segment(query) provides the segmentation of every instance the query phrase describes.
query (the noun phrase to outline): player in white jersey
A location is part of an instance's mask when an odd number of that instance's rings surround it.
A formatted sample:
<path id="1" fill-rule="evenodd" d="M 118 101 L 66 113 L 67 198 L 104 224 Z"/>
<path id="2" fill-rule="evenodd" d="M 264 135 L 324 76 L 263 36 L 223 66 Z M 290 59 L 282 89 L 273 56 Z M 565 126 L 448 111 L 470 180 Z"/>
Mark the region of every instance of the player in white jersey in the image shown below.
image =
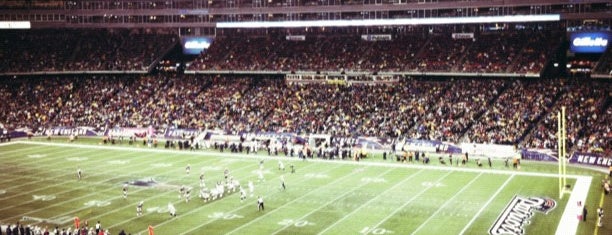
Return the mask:
<path id="1" fill-rule="evenodd" d="M 263 170 L 261 169 L 259 170 L 258 171 L 258 178 L 259 182 L 264 182 L 265 180 L 263 174 Z"/>
<path id="2" fill-rule="evenodd" d="M 264 166 L 263 163 L 264 165 L 264 160 L 262 160 L 264 159 L 260 160 L 259 165 L 259 169 L 262 170 L 263 170 Z"/>
<path id="3" fill-rule="evenodd" d="M 77 169 L 77 176 L 78 180 L 81 180 L 82 178 L 82 171 L 80 167 Z"/>
<path id="4" fill-rule="evenodd" d="M 257 201 L 258 207 L 258 211 L 263 211 L 264 209 L 264 202 L 262 197 L 260 196 L 259 196 Z"/>
<path id="5" fill-rule="evenodd" d="M 278 162 L 278 169 L 284 171 L 285 171 L 285 167 L 283 162 L 280 160 Z"/>
<path id="6" fill-rule="evenodd" d="M 142 216 L 143 207 L 144 201 L 140 201 L 138 204 L 136 209 L 137 213 L 137 217 Z"/>
<path id="7" fill-rule="evenodd" d="M 187 187 L 185 190 L 184 196 L 186 203 L 188 203 L 190 199 L 191 187 Z"/>
<path id="8" fill-rule="evenodd" d="M 190 173 L 191 168 L 190 164 L 188 164 L 185 169 L 187 175 L 191 174 Z"/>
<path id="9" fill-rule="evenodd" d="M 246 193 L 242 187 L 241 186 L 239 190 L 240 192 L 240 201 L 242 202 L 247 198 Z"/>
<path id="10" fill-rule="evenodd" d="M 183 196 L 185 192 L 185 187 L 183 184 L 179 189 L 179 193 L 178 198 L 181 199 L 182 199 Z"/>
<path id="11" fill-rule="evenodd" d="M 252 181 L 249 181 L 248 184 L 250 196 L 253 197 L 254 193 L 254 185 Z"/>
<path id="12" fill-rule="evenodd" d="M 171 216 L 175 217 L 176 215 L 176 209 L 172 203 L 170 201 L 168 204 L 168 210 Z"/>
<path id="13" fill-rule="evenodd" d="M 128 184 L 126 184 L 128 183 L 124 184 L 122 189 L 123 193 L 123 198 L 126 199 L 127 199 L 128 191 Z"/>
<path id="14" fill-rule="evenodd" d="M 224 171 L 224 178 L 227 183 L 227 181 L 228 179 L 230 174 L 229 169 L 226 168 Z"/>
<path id="15" fill-rule="evenodd" d="M 202 171 L 199 178 L 200 180 L 200 187 L 203 188 L 206 186 L 204 181 L 205 181 L 204 173 Z"/>

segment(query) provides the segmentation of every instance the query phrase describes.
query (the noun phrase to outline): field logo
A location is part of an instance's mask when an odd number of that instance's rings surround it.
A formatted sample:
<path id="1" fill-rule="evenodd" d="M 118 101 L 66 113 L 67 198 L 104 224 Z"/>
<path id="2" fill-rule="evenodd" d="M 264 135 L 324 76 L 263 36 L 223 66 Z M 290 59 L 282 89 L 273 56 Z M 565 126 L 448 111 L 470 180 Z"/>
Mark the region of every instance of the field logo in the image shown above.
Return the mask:
<path id="1" fill-rule="evenodd" d="M 490 235 L 524 235 L 524 226 L 530 223 L 530 218 L 534 215 L 533 211 L 535 210 L 544 214 L 547 214 L 556 207 L 556 203 L 553 199 L 540 197 L 524 197 L 515 195 L 495 222 L 489 231 Z"/>

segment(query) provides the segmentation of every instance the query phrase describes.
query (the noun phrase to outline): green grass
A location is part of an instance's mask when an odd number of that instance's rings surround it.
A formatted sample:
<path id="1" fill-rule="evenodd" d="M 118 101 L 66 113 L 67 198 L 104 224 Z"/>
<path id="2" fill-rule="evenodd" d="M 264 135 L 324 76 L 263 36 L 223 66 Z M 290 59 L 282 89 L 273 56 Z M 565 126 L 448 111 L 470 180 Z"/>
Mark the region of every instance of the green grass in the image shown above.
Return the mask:
<path id="1" fill-rule="evenodd" d="M 123 144 L 124 148 L 97 148 L 99 139 L 82 139 L 71 145 L 54 146 L 22 144 L 0 146 L 0 193 L 0 224 L 21 223 L 70 227 L 75 216 L 88 221 L 91 227 L 98 220 L 115 235 L 122 229 L 133 234 L 145 234 L 148 225 L 155 227 L 156 234 L 316 234 L 322 232 L 328 234 L 422 234 L 485 234 L 514 195 L 551 197 L 557 201 L 557 207 L 547 215 L 535 213 L 526 229 L 526 234 L 554 234 L 569 196 L 558 199 L 557 178 L 493 173 L 488 169 L 470 172 L 446 170 L 460 168 L 478 168 L 473 166 L 438 168 L 431 167 L 419 168 L 395 167 L 408 164 L 387 160 L 392 165 L 374 166 L 367 162 L 385 162 L 377 155 L 357 164 L 339 164 L 335 162 L 300 161 L 287 157 L 249 156 L 229 156 L 210 151 L 140 151 L 147 148 Z M 255 195 L 240 203 L 238 192 L 214 201 L 204 202 L 197 198 L 200 171 L 205 173 L 207 187 L 223 179 L 223 168 L 227 168 L 244 187 L 250 179 L 255 183 Z M 570 166 L 567 173 L 594 176 L 587 202 L 592 220 L 579 225 L 578 234 L 593 234 L 595 226 L 595 209 L 601 198 L 599 185 L 602 173 Z M 161 187 L 150 188 L 130 186 L 128 199 L 123 199 L 121 189 L 124 182 L 149 177 L 165 184 Z M 556 173 L 556 165 L 534 162 L 524 162 L 521 171 Z M 178 198 L 179 185 L 193 186 L 192 200 L 187 204 Z M 265 182 L 257 182 L 258 157 L 265 159 Z M 168 202 L 174 203 L 179 215 L 172 219 L 166 211 Z M 266 208 L 264 212 L 257 211 L 256 198 L 259 194 L 264 197 Z M 136 217 L 136 203 L 145 200 L 143 217 Z M 287 191 L 280 190 L 279 176 L 285 174 Z M 513 171 L 504 167 L 501 161 L 494 161 L 494 170 Z M 284 161 L 288 171 L 282 172 L 277 169 L 278 158 Z M 612 234 L 611 225 L 598 230 L 598 234 Z M 84 180 L 75 179 L 78 166 L 84 171 Z M 294 175 L 289 172 L 289 164 L 295 164 L 297 171 Z M 32 141 L 67 143 L 64 139 L 50 141 L 36 139 Z M 188 163 L 193 168 L 189 176 L 184 171 Z M 604 203 L 606 211 L 612 211 L 608 198 Z M 32 218 L 46 220 L 40 223 Z"/>

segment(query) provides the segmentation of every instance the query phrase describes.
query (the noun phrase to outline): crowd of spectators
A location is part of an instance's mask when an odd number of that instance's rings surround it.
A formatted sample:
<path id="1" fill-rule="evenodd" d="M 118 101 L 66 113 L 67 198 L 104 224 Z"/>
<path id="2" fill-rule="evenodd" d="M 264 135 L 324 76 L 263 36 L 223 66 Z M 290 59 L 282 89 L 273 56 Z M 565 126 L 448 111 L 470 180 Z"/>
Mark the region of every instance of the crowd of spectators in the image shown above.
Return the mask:
<path id="1" fill-rule="evenodd" d="M 486 80 L 460 79 L 450 81 L 449 86 L 444 92 L 439 100 L 436 100 L 431 109 L 426 113 L 424 118 L 417 127 L 416 132 L 419 138 L 440 140 L 454 142 L 459 142 L 459 139 L 478 117 L 485 112 L 493 99 L 497 98 L 500 90 L 504 84 L 502 80 Z"/>
<path id="2" fill-rule="evenodd" d="M 45 78 L 16 81 L 12 79 L 3 80 L 0 84 L 0 99 L 4 101 L 0 103 L 0 110 L 4 110 L 0 114 L 0 119 L 6 128 L 10 130 L 26 127 L 33 129 L 44 126 L 55 125 L 56 118 L 57 114 L 67 99 L 74 85 L 72 79 L 66 79 L 45 77 Z"/>
<path id="3" fill-rule="evenodd" d="M 553 39 L 559 36 L 552 32 L 543 32 L 527 30 L 516 31 L 490 32 L 477 34 L 474 38 L 453 39 L 449 33 L 434 33 L 425 35 L 417 33 L 393 34 L 391 40 L 371 41 L 363 40 L 360 35 L 351 34 L 325 35 L 306 35 L 304 41 L 287 40 L 284 35 L 273 34 L 252 36 L 243 34 L 217 37 L 209 49 L 205 51 L 191 65 L 188 70 L 227 70 L 318 71 L 364 71 L 368 72 L 389 71 L 452 72 L 501 73 L 539 73 L 545 65 L 549 54 L 559 44 Z"/>
<path id="4" fill-rule="evenodd" d="M 610 94 L 612 90 L 609 84 L 605 81 L 601 82 L 591 81 L 593 82 L 567 81 L 556 84 L 561 90 L 561 95 L 550 110 L 536 126 L 526 144 L 529 147 L 557 149 L 557 138 L 556 136 L 558 128 L 557 122 L 557 112 L 561 111 L 561 107 L 566 107 L 566 120 L 567 148 L 570 149 L 577 145 L 578 148 L 589 148 L 588 143 L 595 143 L 595 140 L 584 139 L 591 137 L 586 135 L 594 132 L 589 130 L 593 128 L 602 132 L 603 136 L 599 138 L 606 138 L 610 133 L 603 133 L 610 127 L 598 127 L 593 124 L 600 123 L 606 119 L 605 115 L 607 102 L 610 98 Z"/>
<path id="5" fill-rule="evenodd" d="M 569 80 L 439 79 L 405 78 L 390 84 L 367 82 L 349 84 L 320 82 L 290 82 L 279 77 L 162 74 L 158 75 L 85 75 L 58 77 L 7 78 L 0 82 L 0 109 L 7 111 L 0 113 L 0 123 L 9 130 L 26 127 L 34 131 L 55 126 L 90 126 L 100 130 L 117 126 L 126 127 L 185 128 L 221 130 L 227 133 L 256 132 L 292 132 L 302 134 L 330 134 L 341 137 L 361 136 L 402 137 L 444 141 L 507 144 L 523 144 L 527 147 L 556 148 L 556 112 L 562 106 L 567 106 L 568 146 L 589 151 L 609 151 L 611 134 L 609 125 L 612 109 L 609 83 L 592 81 L 579 83 Z"/>
<path id="6" fill-rule="evenodd" d="M 552 80 L 515 80 L 513 81 L 508 81 L 509 85 L 504 90 L 499 97 L 492 105 L 487 108 L 484 115 L 477 121 L 473 125 L 466 134 L 466 138 L 468 142 L 486 143 L 495 144 L 518 144 L 532 127 L 539 121 L 541 116 L 549 110 L 559 93 L 559 89 L 556 86 L 556 82 Z"/>
<path id="7" fill-rule="evenodd" d="M 550 31 L 511 30 L 498 32 L 478 32 L 471 38 L 453 39 L 450 33 L 405 32 L 389 34 L 391 38 L 381 37 L 374 40 L 363 40 L 362 34 L 354 33 L 335 34 L 315 33 L 305 35 L 305 40 L 288 40 L 283 32 L 260 35 L 241 33 L 218 35 L 209 48 L 190 64 L 188 70 L 279 71 L 331 71 L 396 72 L 408 71 L 417 72 L 466 72 L 489 73 L 539 73 L 545 65 L 549 54 L 558 44 L 558 34 Z M 23 72 L 84 71 L 147 71 L 154 62 L 177 43 L 179 37 L 170 32 L 156 33 L 149 30 L 105 29 L 41 29 L 28 31 L 8 30 L 0 36 L 0 47 L 6 48 L 0 52 L 0 59 L 7 62 L 0 65 L 0 73 Z"/>
<path id="8" fill-rule="evenodd" d="M 115 29 L 80 30 L 60 29 L 42 29 L 38 30 L 23 31 L 11 30 L 3 32 L 0 36 L 0 58 L 4 63 L 0 64 L 0 73 L 15 72 L 43 72 L 66 71 L 147 71 L 154 61 L 163 55 L 163 53 L 176 43 L 177 37 L 171 34 L 156 34 L 144 32 L 137 30 Z"/>

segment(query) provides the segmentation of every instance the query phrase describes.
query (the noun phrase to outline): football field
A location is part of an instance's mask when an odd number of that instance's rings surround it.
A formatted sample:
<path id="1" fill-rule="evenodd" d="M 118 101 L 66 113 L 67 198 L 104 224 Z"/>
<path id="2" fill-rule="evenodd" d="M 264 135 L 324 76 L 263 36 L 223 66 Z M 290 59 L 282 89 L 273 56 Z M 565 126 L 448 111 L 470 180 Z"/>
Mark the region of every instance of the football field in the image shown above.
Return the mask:
<path id="1" fill-rule="evenodd" d="M 568 215 L 572 222 L 559 226 L 564 214 L 570 212 L 574 206 L 572 197 L 587 198 L 584 188 L 590 189 L 588 201 L 599 202 L 599 195 L 592 185 L 590 177 L 598 174 L 571 168 L 568 173 L 585 175 L 568 179 L 568 184 L 584 184 L 581 193 L 566 194 L 561 200 L 558 196 L 558 180 L 555 176 L 556 165 L 537 163 L 524 163 L 520 171 L 504 166 L 502 161 L 494 161 L 492 166 L 476 167 L 471 159 L 467 166 L 449 166 L 437 164 L 437 156 L 432 164 L 412 163 L 399 163 L 391 160 L 373 159 L 357 162 L 345 160 L 304 160 L 282 156 L 252 155 L 196 151 L 176 151 L 129 146 L 111 146 L 83 143 L 49 142 L 41 140 L 0 145 L 0 225 L 17 223 L 63 228 L 72 227 L 75 216 L 81 219 L 81 225 L 87 220 L 90 228 L 98 221 L 114 235 L 123 230 L 132 234 L 148 234 L 148 225 L 158 234 L 556 234 L 559 228 L 570 228 L 567 234 L 593 234 L 594 222 L 579 225 L 575 214 Z M 240 183 L 247 193 L 247 200 L 241 201 L 239 192 L 227 192 L 216 200 L 204 201 L 198 197 L 201 186 L 199 174 L 203 173 L 206 187 L 211 188 L 218 182 L 224 182 L 225 168 Z M 183 186 L 191 189 L 191 199 L 188 203 L 178 191 Z M 136 216 L 136 208 L 139 201 L 144 201 L 143 216 Z M 168 206 L 169 202 L 175 206 L 178 214 L 174 217 L 169 215 Z M 266 209 L 258 212 L 257 199 L 261 195 Z M 253 194 L 249 193 L 247 184 L 251 180 L 255 186 Z M 127 198 L 123 197 L 122 187 L 129 184 Z M 77 168 L 83 171 L 83 179 L 77 179 Z M 279 160 L 286 166 L 284 171 L 278 169 Z M 281 175 L 285 179 L 286 189 L 281 188 Z M 264 180 L 259 179 L 260 167 L 263 174 Z M 295 172 L 290 171 L 293 164 Z"/>

